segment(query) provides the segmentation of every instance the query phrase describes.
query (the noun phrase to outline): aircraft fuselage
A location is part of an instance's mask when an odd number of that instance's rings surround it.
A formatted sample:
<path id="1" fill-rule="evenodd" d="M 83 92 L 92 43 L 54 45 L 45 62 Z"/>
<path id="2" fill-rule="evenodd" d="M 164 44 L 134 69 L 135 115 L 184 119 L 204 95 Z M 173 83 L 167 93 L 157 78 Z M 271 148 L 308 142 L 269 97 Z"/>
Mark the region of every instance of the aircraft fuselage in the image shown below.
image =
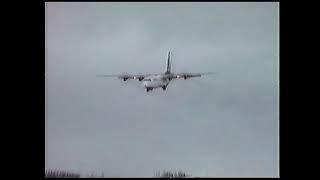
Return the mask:
<path id="1" fill-rule="evenodd" d="M 147 91 L 150 90 L 157 88 L 163 88 L 165 90 L 170 81 L 166 76 L 167 75 L 159 75 L 155 76 L 151 76 L 147 77 L 146 78 L 142 80 L 142 82 L 144 86 L 147 90 Z"/>

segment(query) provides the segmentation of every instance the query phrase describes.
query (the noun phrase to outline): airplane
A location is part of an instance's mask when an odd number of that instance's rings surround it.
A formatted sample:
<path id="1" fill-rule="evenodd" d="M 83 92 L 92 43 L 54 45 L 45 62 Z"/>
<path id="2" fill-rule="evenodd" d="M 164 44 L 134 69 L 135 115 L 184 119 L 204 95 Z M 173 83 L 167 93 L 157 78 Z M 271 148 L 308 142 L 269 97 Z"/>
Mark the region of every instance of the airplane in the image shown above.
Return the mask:
<path id="1" fill-rule="evenodd" d="M 122 81 L 126 81 L 130 79 L 134 79 L 140 81 L 143 85 L 146 90 L 146 92 L 153 91 L 151 90 L 158 88 L 162 88 L 164 92 L 165 91 L 170 82 L 174 79 L 178 79 L 182 78 L 185 80 L 191 78 L 204 76 L 203 75 L 213 74 L 214 72 L 193 73 L 173 73 L 171 70 L 171 53 L 169 50 L 168 55 L 168 57 L 166 66 L 166 70 L 164 73 L 150 74 L 139 74 L 133 75 L 125 73 L 117 75 L 96 75 L 99 77 L 119 77 L 117 78 L 124 80 Z"/>

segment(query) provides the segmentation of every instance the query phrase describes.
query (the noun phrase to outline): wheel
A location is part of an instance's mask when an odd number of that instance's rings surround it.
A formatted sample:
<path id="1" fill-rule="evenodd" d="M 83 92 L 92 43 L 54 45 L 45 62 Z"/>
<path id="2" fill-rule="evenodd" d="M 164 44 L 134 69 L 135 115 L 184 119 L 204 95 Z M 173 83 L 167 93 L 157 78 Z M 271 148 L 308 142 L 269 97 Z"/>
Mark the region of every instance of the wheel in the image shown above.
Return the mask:
<path id="1" fill-rule="evenodd" d="M 165 91 L 166 90 L 166 86 L 164 86 L 161 88 Z"/>

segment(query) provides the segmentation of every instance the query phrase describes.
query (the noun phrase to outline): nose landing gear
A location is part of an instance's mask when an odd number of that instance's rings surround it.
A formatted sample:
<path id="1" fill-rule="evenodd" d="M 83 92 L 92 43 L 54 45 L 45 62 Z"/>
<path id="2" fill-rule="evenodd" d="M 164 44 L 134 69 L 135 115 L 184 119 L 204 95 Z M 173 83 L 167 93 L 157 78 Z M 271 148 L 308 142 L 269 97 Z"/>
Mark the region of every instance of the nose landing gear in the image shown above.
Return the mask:
<path id="1" fill-rule="evenodd" d="M 146 88 L 146 92 L 148 92 L 152 90 L 152 88 Z"/>
<path id="2" fill-rule="evenodd" d="M 164 86 L 161 88 L 165 91 L 166 90 L 166 86 Z"/>

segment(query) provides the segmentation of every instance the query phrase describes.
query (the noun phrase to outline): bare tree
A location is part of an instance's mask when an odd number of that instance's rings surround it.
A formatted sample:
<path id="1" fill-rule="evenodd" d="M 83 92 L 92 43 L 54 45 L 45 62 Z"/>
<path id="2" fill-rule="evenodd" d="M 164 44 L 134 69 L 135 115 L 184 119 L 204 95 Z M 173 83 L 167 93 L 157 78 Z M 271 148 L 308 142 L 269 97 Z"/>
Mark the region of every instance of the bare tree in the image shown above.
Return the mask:
<path id="1" fill-rule="evenodd" d="M 45 174 L 45 178 L 80 178 L 80 174 L 76 173 L 68 172 L 69 171 L 53 170 L 46 170 Z"/>
<path id="2" fill-rule="evenodd" d="M 185 178 L 190 177 L 192 176 L 187 173 L 180 170 L 181 171 L 175 171 L 165 170 L 161 172 L 160 171 L 156 172 L 154 176 L 156 177 L 167 178 Z"/>

